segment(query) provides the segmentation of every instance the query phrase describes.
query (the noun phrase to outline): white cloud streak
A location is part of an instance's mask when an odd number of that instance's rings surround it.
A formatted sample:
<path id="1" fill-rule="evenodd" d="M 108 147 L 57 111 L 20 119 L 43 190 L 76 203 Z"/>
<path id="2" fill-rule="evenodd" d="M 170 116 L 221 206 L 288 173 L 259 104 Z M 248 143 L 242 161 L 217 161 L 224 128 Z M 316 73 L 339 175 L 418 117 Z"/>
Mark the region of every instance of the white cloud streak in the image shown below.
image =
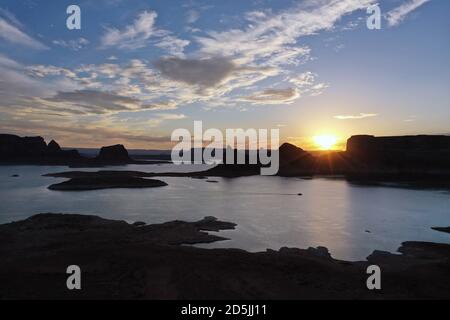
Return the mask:
<path id="1" fill-rule="evenodd" d="M 282 54 L 288 50 L 297 43 L 298 38 L 316 33 L 325 30 L 330 30 L 341 17 L 354 11 L 360 9 L 364 9 L 375 1 L 371 0 L 332 0 L 330 1 L 318 1 L 314 2 L 314 6 L 307 8 L 300 6 L 277 14 L 273 14 L 262 12 L 255 12 L 247 14 L 248 26 L 244 29 L 233 29 L 221 32 L 209 31 L 207 37 L 198 37 L 196 38 L 201 46 L 201 52 L 208 55 L 220 55 L 233 56 L 239 58 L 244 62 L 253 62 L 259 60 L 268 61 L 273 55 Z M 303 52 L 299 52 L 300 57 Z"/>
<path id="2" fill-rule="evenodd" d="M 169 31 L 156 27 L 156 20 L 158 16 L 155 11 L 142 11 L 133 22 L 122 30 L 115 28 L 107 28 L 107 32 L 101 37 L 101 48 L 116 47 L 122 49 L 126 49 L 133 50 L 145 47 L 152 44 L 168 52 L 173 56 L 184 57 L 184 48 L 190 44 L 190 41 L 177 38 Z"/>
<path id="3" fill-rule="evenodd" d="M 11 15 L 5 16 L 4 11 L 0 11 L 0 37 L 9 42 L 17 45 L 21 45 L 27 47 L 38 50 L 48 49 L 48 47 L 40 42 L 34 39 L 21 30 L 22 26 L 15 18 L 13 20 Z"/>
<path id="4" fill-rule="evenodd" d="M 343 120 L 347 120 L 362 119 L 371 117 L 375 117 L 379 114 L 371 113 L 361 113 L 358 115 L 337 115 L 333 117 L 336 119 Z"/>
<path id="5" fill-rule="evenodd" d="M 107 47 L 116 46 L 120 48 L 136 49 L 146 46 L 148 38 L 160 32 L 154 27 L 157 16 L 157 13 L 153 11 L 144 11 L 136 18 L 132 24 L 127 26 L 123 31 L 115 28 L 109 28 L 102 38 L 101 41 L 102 47 Z"/>
<path id="6" fill-rule="evenodd" d="M 90 42 L 86 39 L 81 37 L 80 38 L 71 40 L 53 40 L 52 42 L 53 44 L 61 47 L 70 49 L 74 51 L 77 51 L 82 49 L 87 46 Z"/>
<path id="7" fill-rule="evenodd" d="M 386 18 L 389 26 L 395 26 L 400 24 L 406 17 L 409 14 L 424 4 L 432 0 L 410 0 L 390 11 L 386 14 Z"/>

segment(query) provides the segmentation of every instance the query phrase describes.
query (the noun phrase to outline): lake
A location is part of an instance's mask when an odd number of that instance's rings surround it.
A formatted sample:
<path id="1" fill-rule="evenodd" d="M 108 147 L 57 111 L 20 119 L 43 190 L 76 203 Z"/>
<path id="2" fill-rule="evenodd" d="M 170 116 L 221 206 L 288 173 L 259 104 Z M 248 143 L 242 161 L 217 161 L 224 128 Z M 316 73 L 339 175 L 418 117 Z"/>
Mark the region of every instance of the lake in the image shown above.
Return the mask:
<path id="1" fill-rule="evenodd" d="M 164 177 L 160 179 L 168 183 L 167 187 L 151 189 L 117 189 L 75 192 L 52 191 L 47 189 L 48 185 L 66 180 L 42 176 L 42 174 L 73 170 L 89 171 L 106 170 L 133 170 L 153 172 L 196 171 L 208 168 L 202 165 L 190 166 L 175 166 L 171 164 L 154 165 L 130 165 L 117 167 L 72 169 L 54 166 L 0 166 L 0 223 L 17 221 L 42 212 L 93 214 L 106 218 L 124 220 L 128 222 L 143 221 L 150 224 L 176 220 L 195 221 L 207 216 L 214 216 L 222 220 L 238 223 L 236 230 L 222 231 L 218 233 L 232 240 L 199 246 L 209 248 L 239 248 L 251 251 L 262 251 L 269 248 L 278 250 L 282 246 L 305 248 L 312 246 L 326 246 L 334 258 L 349 260 L 362 260 L 375 249 L 395 252 L 403 241 L 425 241 L 450 243 L 450 234 L 430 230 L 432 226 L 450 226 L 450 192 L 445 190 L 423 190 L 377 186 L 364 186 L 352 184 L 342 179 L 317 178 L 308 180 L 293 178 L 262 176 L 245 177 L 230 179 L 212 177 L 218 183 L 211 183 L 198 179 Z M 10 177 L 16 173 L 20 177 Z"/>

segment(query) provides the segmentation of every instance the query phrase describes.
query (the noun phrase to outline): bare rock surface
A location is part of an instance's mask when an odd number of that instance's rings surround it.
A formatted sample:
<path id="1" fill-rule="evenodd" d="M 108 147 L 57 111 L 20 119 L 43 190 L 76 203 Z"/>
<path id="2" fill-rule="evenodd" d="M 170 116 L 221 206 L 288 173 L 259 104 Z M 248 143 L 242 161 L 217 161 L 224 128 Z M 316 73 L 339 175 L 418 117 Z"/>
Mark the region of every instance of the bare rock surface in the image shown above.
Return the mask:
<path id="1" fill-rule="evenodd" d="M 303 249 L 289 248 L 252 253 L 236 249 L 204 249 L 183 245 L 217 241 L 226 239 L 206 232 L 234 228 L 236 224 L 220 221 L 210 216 L 196 222 L 174 221 L 160 224 L 144 225 L 104 219 L 96 216 L 61 214 L 40 214 L 21 221 L 0 225 L 0 255 L 2 259 L 0 266 L 0 299 L 7 299 L 236 299 L 450 299 L 450 245 L 420 242 L 405 242 L 399 250 L 400 254 L 374 252 L 367 261 L 353 262 L 334 260 L 325 247 Z M 366 286 L 366 269 L 369 264 L 378 264 L 382 271 L 382 291 L 369 291 Z M 66 287 L 66 267 L 73 264 L 79 265 L 82 271 L 82 291 L 69 291 Z"/>

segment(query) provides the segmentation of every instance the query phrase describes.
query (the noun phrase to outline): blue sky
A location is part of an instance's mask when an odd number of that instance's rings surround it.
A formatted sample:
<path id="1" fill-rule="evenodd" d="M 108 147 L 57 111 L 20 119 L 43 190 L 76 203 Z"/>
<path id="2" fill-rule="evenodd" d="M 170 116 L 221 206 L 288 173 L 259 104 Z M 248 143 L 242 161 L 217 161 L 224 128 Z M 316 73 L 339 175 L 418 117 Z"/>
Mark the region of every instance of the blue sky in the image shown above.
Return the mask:
<path id="1" fill-rule="evenodd" d="M 370 30 L 366 28 L 367 7 L 377 2 L 372 0 L 238 1 L 162 1 L 126 0 L 71 1 L 3 0 L 0 5 L 0 131 L 26 135 L 42 135 L 48 139 L 55 139 L 63 145 L 90 147 L 121 142 L 132 148 L 165 148 L 171 145 L 170 134 L 174 128 L 192 128 L 193 120 L 203 120 L 205 127 L 224 128 L 280 128 L 281 139 L 312 149 L 311 136 L 332 133 L 340 138 L 341 143 L 352 134 L 396 135 L 450 133 L 450 18 L 450 2 L 443 0 L 392 0 L 378 1 L 382 15 L 382 30 Z M 66 9 L 71 3 L 81 7 L 81 30 L 67 30 L 66 25 Z"/>

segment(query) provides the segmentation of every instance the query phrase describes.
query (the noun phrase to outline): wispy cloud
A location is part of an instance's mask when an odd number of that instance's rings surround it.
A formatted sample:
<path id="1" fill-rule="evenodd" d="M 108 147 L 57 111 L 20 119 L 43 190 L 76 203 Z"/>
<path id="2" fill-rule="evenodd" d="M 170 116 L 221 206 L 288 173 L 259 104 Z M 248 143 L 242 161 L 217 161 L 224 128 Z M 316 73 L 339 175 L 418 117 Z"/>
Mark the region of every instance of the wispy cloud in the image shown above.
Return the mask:
<path id="1" fill-rule="evenodd" d="M 361 113 L 357 115 L 338 115 L 334 116 L 335 119 L 344 120 L 361 119 L 372 117 L 374 117 L 378 115 L 379 114 L 371 113 Z"/>
<path id="2" fill-rule="evenodd" d="M 114 28 L 109 28 L 102 38 L 101 43 L 103 47 L 118 46 L 116 47 L 123 48 L 134 49 L 143 47 L 147 45 L 147 40 L 152 36 L 160 32 L 155 27 L 155 22 L 157 17 L 157 13 L 153 11 L 144 11 L 137 17 L 131 25 L 129 25 L 122 30 Z"/>
<path id="3" fill-rule="evenodd" d="M 21 30 L 23 26 L 12 14 L 7 11 L 2 9 L 0 12 L 0 37 L 9 42 L 15 44 L 25 46 L 30 48 L 39 50 L 48 49 L 48 47 L 37 40 L 34 39 Z"/>
<path id="4" fill-rule="evenodd" d="M 407 2 L 406 2 L 401 5 L 390 11 L 386 14 L 386 18 L 389 26 L 395 26 L 401 23 L 406 17 L 409 14 L 424 4 L 432 0 L 411 0 Z"/>
<path id="5" fill-rule="evenodd" d="M 182 39 L 179 39 L 173 36 L 169 35 L 164 37 L 158 42 L 154 45 L 156 46 L 167 51 L 168 52 L 173 56 L 179 57 L 183 57 L 184 55 L 184 48 L 190 44 L 190 41 Z"/>
<path id="6" fill-rule="evenodd" d="M 186 21 L 189 25 L 190 24 L 194 23 L 199 19 L 200 15 L 198 11 L 194 9 L 191 9 L 187 11 L 186 16 Z"/>
<path id="7" fill-rule="evenodd" d="M 183 57 L 184 48 L 190 44 L 190 41 L 176 38 L 170 31 L 159 28 L 156 25 L 156 20 L 158 16 L 155 11 L 143 11 L 138 16 L 133 22 L 133 23 L 120 30 L 116 28 L 108 28 L 106 32 L 101 39 L 101 48 L 114 47 L 133 50 L 148 46 L 152 40 L 155 46 L 165 50 L 173 56 Z"/>
<path id="8" fill-rule="evenodd" d="M 345 15 L 360 9 L 364 9 L 375 1 L 369 0 L 344 0 L 340 1 L 312 1 L 308 7 L 300 5 L 277 14 L 261 11 L 247 13 L 246 18 L 248 22 L 247 27 L 243 29 L 233 29 L 220 32 L 212 31 L 208 32 L 208 36 L 196 38 L 200 45 L 203 53 L 211 55 L 224 55 L 237 57 L 243 61 L 248 62 L 258 61 L 263 62 L 269 62 L 272 56 L 290 51 L 294 48 L 298 38 L 314 34 L 321 31 L 329 30 Z M 300 57 L 305 53 L 300 51 L 296 55 Z M 292 58 L 289 62 L 295 62 Z M 285 62 L 280 59 L 280 63 Z"/>
<path id="9" fill-rule="evenodd" d="M 298 77 L 292 73 L 292 67 L 309 62 L 311 50 L 308 46 L 298 46 L 299 40 L 303 37 L 325 31 L 331 30 L 342 17 L 357 10 L 364 9 L 375 1 L 372 0 L 344 0 L 340 1 L 315 1 L 308 4 L 300 4 L 277 13 L 267 10 L 252 11 L 245 14 L 246 25 L 240 29 L 234 28 L 221 31 L 207 31 L 205 36 L 199 36 L 193 37 L 199 46 L 197 56 L 207 57 L 221 56 L 233 62 L 236 68 L 250 66 L 255 68 L 272 67 L 275 71 L 262 77 L 258 75 L 253 75 L 255 82 L 241 81 L 240 89 L 267 78 L 283 74 L 288 76 L 283 80 L 285 87 L 291 87 L 293 83 L 298 88 L 257 90 L 252 94 L 243 97 L 239 96 L 236 101 L 242 102 L 246 101 L 252 104 L 288 104 L 299 98 L 306 90 L 306 85 L 311 95 L 319 95 L 328 85 L 323 83 L 314 83 L 314 75 L 305 75 L 304 79 Z"/>
<path id="10" fill-rule="evenodd" d="M 70 40 L 54 40 L 51 42 L 55 45 L 70 49 L 76 51 L 82 49 L 90 43 L 87 39 L 80 37 L 81 38 Z"/>

